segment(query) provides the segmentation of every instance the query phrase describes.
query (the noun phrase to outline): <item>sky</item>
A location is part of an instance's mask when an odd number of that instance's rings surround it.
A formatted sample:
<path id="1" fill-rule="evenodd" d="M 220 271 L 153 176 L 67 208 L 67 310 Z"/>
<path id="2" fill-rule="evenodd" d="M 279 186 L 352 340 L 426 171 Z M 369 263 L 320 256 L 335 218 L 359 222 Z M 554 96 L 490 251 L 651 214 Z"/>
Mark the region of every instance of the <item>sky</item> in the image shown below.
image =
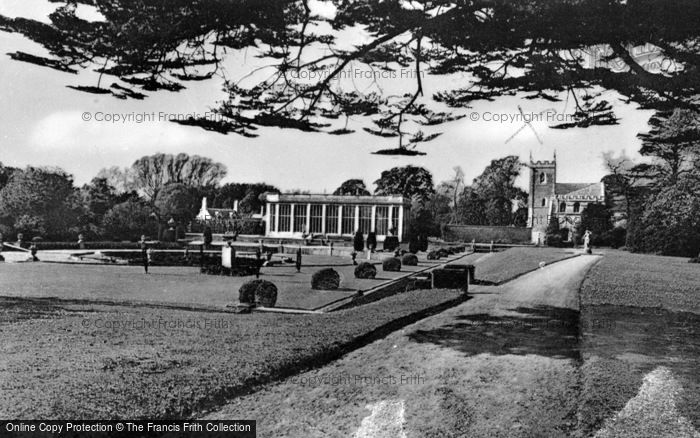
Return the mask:
<path id="1" fill-rule="evenodd" d="M 222 89 L 223 79 L 216 76 L 210 80 L 184 83 L 188 88 L 179 92 L 147 92 L 148 97 L 140 101 L 86 93 L 70 89 L 66 85 L 96 85 L 97 74 L 88 70 L 75 75 L 12 60 L 6 53 L 20 50 L 39 55 L 47 53 L 40 47 L 17 34 L 0 32 L 0 159 L 5 165 L 23 167 L 29 165 L 58 166 L 73 174 L 77 184 L 87 183 L 103 167 L 128 166 L 140 157 L 158 152 L 195 154 L 207 156 L 226 165 L 229 173 L 223 182 L 266 182 L 285 190 L 304 190 L 317 193 L 332 192 L 346 179 L 361 178 L 371 187 L 383 170 L 408 164 L 425 167 L 432 172 L 436 183 L 451 178 L 457 165 L 464 170 L 467 182 L 479 175 L 492 159 L 514 154 L 527 161 L 531 153 L 536 160 L 551 159 L 555 150 L 558 158 L 558 180 L 562 182 L 596 182 L 606 174 L 601 153 L 611 151 L 637 157 L 640 144 L 636 134 L 648 130 L 647 121 L 653 112 L 640 110 L 611 93 L 606 94 L 620 120 L 618 125 L 570 129 L 551 129 L 547 120 L 532 122 L 542 144 L 530 129 L 523 129 L 523 120 L 513 119 L 519 115 L 519 105 L 526 114 L 544 112 L 570 114 L 574 109 L 571 101 L 556 102 L 518 97 L 500 97 L 491 102 L 476 102 L 466 111 L 467 117 L 437 127 L 442 136 L 419 147 L 426 156 L 404 157 L 373 155 L 372 151 L 396 147 L 396 140 L 373 136 L 362 131 L 360 121 L 351 121 L 349 127 L 357 129 L 357 133 L 339 136 L 277 128 L 260 128 L 258 138 L 248 138 L 233 134 L 224 135 L 166 121 L 168 114 L 206 114 L 227 96 Z M 0 14 L 12 17 L 22 16 L 49 22 L 47 16 L 57 5 L 44 0 L 1 0 Z M 247 52 L 233 54 L 226 59 L 224 72 L 228 78 L 239 78 L 261 63 Z M 447 78 L 427 76 L 424 80 L 425 96 L 444 88 L 446 83 L 456 86 L 466 86 L 468 78 L 458 76 Z M 400 78 L 387 80 L 381 85 L 386 92 L 404 89 L 406 83 Z M 99 14 L 87 7 L 80 6 L 83 19 L 99 19 Z M 104 121 L 112 114 L 131 117 L 126 123 Z M 143 114 L 150 116 L 140 124 L 134 121 Z M 527 175 L 524 171 L 519 182 L 525 188 Z M 350 45 L 357 35 L 348 35 Z"/>

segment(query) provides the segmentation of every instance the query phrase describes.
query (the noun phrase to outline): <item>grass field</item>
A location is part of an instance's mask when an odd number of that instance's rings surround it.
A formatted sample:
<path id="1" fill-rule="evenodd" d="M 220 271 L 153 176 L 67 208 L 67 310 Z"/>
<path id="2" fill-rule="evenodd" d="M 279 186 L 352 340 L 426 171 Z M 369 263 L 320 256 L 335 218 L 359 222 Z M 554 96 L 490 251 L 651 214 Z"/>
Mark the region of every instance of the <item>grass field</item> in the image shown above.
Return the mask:
<path id="1" fill-rule="evenodd" d="M 515 247 L 504 251 L 489 254 L 482 259 L 476 262 L 476 271 L 475 276 L 477 280 L 488 283 L 496 284 L 500 284 L 513 279 L 527 272 L 538 269 L 540 262 L 544 262 L 548 264 L 568 258 L 576 255 L 577 253 L 570 249 L 551 248 L 545 247 L 541 248 L 529 247 Z"/>
<path id="2" fill-rule="evenodd" d="M 52 303 L 48 300 L 0 298 L 0 329 L 3 341 L 0 345 L 0 418 L 78 419 L 103 418 L 180 418 L 216 406 L 263 383 L 324 363 L 378 336 L 416 319 L 427 309 L 461 299 L 459 292 L 446 290 L 408 292 L 357 308 L 330 314 L 305 315 L 255 314 L 244 315 L 133 307 Z"/>
<path id="3" fill-rule="evenodd" d="M 228 277 L 199 275 L 179 268 L 154 268 L 155 275 L 143 275 L 138 267 L 29 264 L 1 264 L 0 330 L 3 341 L 0 347 L 0 416 L 6 418 L 162 418 L 183 417 L 202 412 L 255 388 L 259 384 L 284 377 L 327 362 L 367 342 L 439 308 L 449 307 L 461 299 L 460 292 L 445 290 L 415 291 L 401 294 L 353 309 L 328 314 L 308 315 L 259 314 L 243 315 L 214 312 L 210 309 L 235 300 L 237 294 Z M 512 277 L 537 268 L 538 261 L 561 259 L 569 254 L 558 250 L 532 248 L 491 254 L 477 263 L 477 278 L 495 279 Z M 143 306 L 140 301 L 169 302 L 200 308 L 196 311 Z M 314 293 L 304 287 L 307 299 L 314 300 Z M 379 271 L 382 278 L 397 274 Z M 381 280 L 361 280 L 376 285 Z"/>
<path id="4" fill-rule="evenodd" d="M 661 369 L 669 370 L 670 374 L 682 388 L 674 397 L 674 409 L 700 431 L 700 300 L 700 265 L 686 263 L 688 259 L 636 254 L 609 250 L 598 264 L 589 273 L 581 289 L 581 353 L 585 363 L 581 368 L 582 396 L 579 415 L 582 430 L 589 432 L 598 430 L 636 395 L 646 376 Z M 637 436 L 659 436 L 663 431 L 641 430 Z M 665 423 L 674 424 L 672 420 L 666 419 Z"/>

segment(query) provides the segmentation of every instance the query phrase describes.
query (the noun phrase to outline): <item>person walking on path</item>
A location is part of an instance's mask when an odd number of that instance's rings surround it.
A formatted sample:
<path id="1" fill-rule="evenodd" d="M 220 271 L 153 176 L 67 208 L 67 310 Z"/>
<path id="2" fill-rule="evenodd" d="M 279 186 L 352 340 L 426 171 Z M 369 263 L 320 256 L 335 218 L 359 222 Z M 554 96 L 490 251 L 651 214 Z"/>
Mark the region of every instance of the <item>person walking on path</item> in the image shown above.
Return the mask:
<path id="1" fill-rule="evenodd" d="M 149 257 L 148 250 L 149 250 L 145 235 L 141 236 L 140 244 L 142 255 L 142 259 L 145 273 L 148 274 L 149 261 Z"/>

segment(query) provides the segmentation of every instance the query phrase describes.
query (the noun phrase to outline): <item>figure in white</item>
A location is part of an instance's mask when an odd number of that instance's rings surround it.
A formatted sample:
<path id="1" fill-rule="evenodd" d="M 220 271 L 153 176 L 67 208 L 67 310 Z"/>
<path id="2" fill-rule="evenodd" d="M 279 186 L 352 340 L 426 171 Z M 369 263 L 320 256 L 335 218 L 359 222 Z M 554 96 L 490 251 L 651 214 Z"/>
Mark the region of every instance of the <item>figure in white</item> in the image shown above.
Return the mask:
<path id="1" fill-rule="evenodd" d="M 584 251 L 589 254 L 592 252 L 590 246 L 590 241 L 592 233 L 588 230 L 587 229 L 583 236 Z"/>

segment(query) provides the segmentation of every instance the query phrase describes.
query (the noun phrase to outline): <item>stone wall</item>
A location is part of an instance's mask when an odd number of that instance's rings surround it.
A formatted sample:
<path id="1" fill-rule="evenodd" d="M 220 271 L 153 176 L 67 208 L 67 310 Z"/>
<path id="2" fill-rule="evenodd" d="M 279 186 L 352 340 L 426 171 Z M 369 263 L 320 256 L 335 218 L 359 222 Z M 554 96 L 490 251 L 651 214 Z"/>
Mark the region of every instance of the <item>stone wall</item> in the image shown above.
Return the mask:
<path id="1" fill-rule="evenodd" d="M 444 229 L 444 240 L 454 242 L 470 242 L 474 240 L 478 243 L 488 243 L 492 242 L 499 243 L 525 244 L 531 242 L 531 227 L 491 226 L 459 225 L 446 225 Z"/>

